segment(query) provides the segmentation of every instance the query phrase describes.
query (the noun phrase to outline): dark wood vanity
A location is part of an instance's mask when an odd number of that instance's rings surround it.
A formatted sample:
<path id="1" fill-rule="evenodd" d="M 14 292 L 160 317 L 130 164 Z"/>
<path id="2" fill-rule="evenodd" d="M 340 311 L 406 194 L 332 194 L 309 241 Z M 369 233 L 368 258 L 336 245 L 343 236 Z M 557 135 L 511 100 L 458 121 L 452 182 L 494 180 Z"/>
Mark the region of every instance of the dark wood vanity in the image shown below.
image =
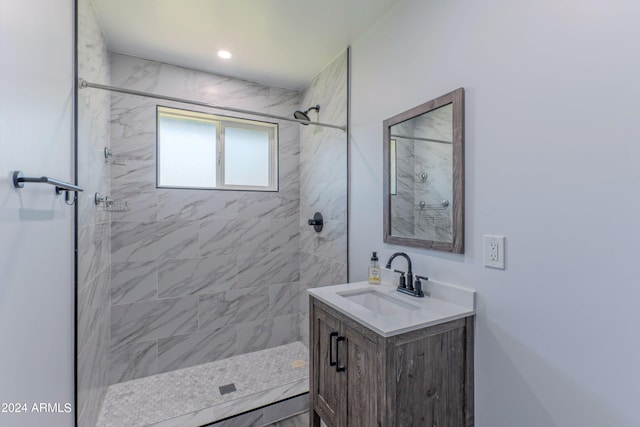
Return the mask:
<path id="1" fill-rule="evenodd" d="M 312 296 L 310 300 L 310 350 L 311 354 L 310 389 L 310 425 L 320 427 L 321 420 L 329 427 L 411 427 L 469 427 L 474 425 L 473 368 L 473 341 L 474 315 L 388 337 L 384 337 Z"/>

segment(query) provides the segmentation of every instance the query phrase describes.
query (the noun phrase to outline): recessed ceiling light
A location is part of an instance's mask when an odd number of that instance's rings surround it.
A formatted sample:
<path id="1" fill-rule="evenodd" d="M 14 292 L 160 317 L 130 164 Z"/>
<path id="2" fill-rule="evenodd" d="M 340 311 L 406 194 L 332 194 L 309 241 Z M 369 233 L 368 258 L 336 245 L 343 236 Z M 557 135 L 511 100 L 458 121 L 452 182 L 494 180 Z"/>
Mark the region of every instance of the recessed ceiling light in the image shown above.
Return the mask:
<path id="1" fill-rule="evenodd" d="M 229 51 L 225 50 L 219 50 L 218 52 L 218 56 L 221 58 L 226 59 L 230 59 L 232 55 L 231 54 Z"/>

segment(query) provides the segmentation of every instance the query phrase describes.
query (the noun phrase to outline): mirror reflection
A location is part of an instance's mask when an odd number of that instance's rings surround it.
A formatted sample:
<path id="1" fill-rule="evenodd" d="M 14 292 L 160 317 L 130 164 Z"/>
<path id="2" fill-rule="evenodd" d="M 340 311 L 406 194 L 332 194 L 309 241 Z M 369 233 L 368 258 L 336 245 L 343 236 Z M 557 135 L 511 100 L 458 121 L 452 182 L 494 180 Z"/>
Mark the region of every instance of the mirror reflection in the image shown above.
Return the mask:
<path id="1" fill-rule="evenodd" d="M 461 88 L 384 121 L 385 191 L 384 234 L 386 243 L 391 243 L 459 253 L 463 253 L 463 132 L 463 112 L 464 90 Z"/>
<path id="2" fill-rule="evenodd" d="M 390 132 L 392 157 L 391 186 L 396 188 L 391 188 L 391 197 L 392 235 L 403 237 L 452 242 L 452 206 L 450 202 L 453 194 L 452 175 L 452 132 L 452 103 L 423 114 L 391 127 Z"/>

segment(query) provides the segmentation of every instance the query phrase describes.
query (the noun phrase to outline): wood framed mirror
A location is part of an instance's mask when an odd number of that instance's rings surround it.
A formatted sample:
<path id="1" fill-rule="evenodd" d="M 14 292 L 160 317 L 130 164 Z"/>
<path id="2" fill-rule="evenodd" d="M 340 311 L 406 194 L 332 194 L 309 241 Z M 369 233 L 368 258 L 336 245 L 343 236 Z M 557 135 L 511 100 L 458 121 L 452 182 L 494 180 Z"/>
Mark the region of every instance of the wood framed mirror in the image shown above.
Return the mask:
<path id="1" fill-rule="evenodd" d="M 384 194 L 384 242 L 388 243 L 464 254 L 464 89 L 460 88 L 383 121 Z"/>

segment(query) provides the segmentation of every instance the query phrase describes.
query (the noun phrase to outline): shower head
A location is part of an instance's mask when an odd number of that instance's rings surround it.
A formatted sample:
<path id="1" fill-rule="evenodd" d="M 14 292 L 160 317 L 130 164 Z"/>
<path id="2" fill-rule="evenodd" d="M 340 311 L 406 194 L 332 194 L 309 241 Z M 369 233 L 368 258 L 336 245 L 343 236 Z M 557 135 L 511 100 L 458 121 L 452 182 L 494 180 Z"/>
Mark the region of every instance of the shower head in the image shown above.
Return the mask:
<path id="1" fill-rule="evenodd" d="M 314 110 L 319 113 L 320 107 L 319 103 L 318 105 L 310 107 L 305 111 L 304 112 L 300 110 L 295 111 L 293 115 L 296 119 L 300 120 L 311 121 L 308 115 L 309 111 Z M 308 123 L 302 123 L 300 124 L 307 125 L 308 125 Z"/>
<path id="2" fill-rule="evenodd" d="M 310 121 L 310 119 L 307 114 L 308 113 L 298 110 L 296 111 L 295 111 L 293 115 L 295 119 L 302 120 Z M 303 125 L 307 125 L 307 123 L 302 123 Z"/>

